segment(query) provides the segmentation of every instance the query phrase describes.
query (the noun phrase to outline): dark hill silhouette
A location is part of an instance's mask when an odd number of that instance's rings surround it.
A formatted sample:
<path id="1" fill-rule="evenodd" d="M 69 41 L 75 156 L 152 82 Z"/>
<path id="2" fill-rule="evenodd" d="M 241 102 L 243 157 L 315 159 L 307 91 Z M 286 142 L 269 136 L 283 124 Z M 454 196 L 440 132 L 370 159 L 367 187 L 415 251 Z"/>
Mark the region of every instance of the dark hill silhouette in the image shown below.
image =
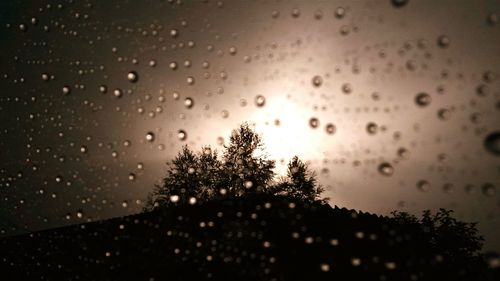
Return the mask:
<path id="1" fill-rule="evenodd" d="M 498 280 L 498 273 L 488 269 L 481 256 L 472 254 L 454 257 L 447 245 L 431 238 L 421 224 L 396 217 L 385 217 L 338 208 L 316 202 L 308 203 L 283 197 L 263 194 L 255 194 L 237 198 L 210 201 L 203 204 L 177 206 L 125 217 L 50 230 L 0 240 L 1 273 L 5 280 L 251 280 Z"/>

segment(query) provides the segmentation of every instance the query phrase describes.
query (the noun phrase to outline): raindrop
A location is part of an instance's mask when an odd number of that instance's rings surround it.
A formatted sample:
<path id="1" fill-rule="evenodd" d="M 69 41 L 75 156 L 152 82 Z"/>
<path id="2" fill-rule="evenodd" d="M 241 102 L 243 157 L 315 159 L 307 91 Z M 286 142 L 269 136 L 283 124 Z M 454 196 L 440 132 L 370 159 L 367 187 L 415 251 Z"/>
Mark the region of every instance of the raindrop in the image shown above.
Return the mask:
<path id="1" fill-rule="evenodd" d="M 336 128 L 334 124 L 330 123 L 328 123 L 325 128 L 326 132 L 331 135 L 332 135 L 336 132 Z"/>
<path id="2" fill-rule="evenodd" d="M 498 17 L 497 14 L 493 13 L 492 13 L 487 16 L 487 23 L 491 26 L 492 26 L 496 25 L 498 21 Z"/>
<path id="3" fill-rule="evenodd" d="M 408 151 L 406 148 L 399 148 L 397 153 L 400 158 L 404 159 L 408 159 L 410 155 L 409 149 Z"/>
<path id="4" fill-rule="evenodd" d="M 187 139 L 187 133 L 183 130 L 178 130 L 177 136 L 179 140 L 184 141 Z"/>
<path id="5" fill-rule="evenodd" d="M 410 1 L 408 0 L 391 0 L 392 5 L 396 8 L 400 8 L 405 6 Z"/>
<path id="6" fill-rule="evenodd" d="M 80 147 L 80 152 L 83 153 L 87 153 L 88 151 L 87 146 L 83 145 Z"/>
<path id="7" fill-rule="evenodd" d="M 494 196 L 496 192 L 496 188 L 493 184 L 489 183 L 487 183 L 482 186 L 482 191 L 484 195 L 489 197 Z"/>
<path id="8" fill-rule="evenodd" d="M 394 169 L 392 165 L 390 163 L 384 162 L 385 163 L 381 163 L 378 168 L 379 173 L 385 176 L 390 176 L 394 173 Z"/>
<path id="9" fill-rule="evenodd" d="M 449 183 L 447 183 L 443 185 L 443 191 L 446 193 L 452 193 L 454 188 L 453 184 Z"/>
<path id="10" fill-rule="evenodd" d="M 173 70 L 177 69 L 178 66 L 176 62 L 170 62 L 169 64 L 169 68 Z"/>
<path id="11" fill-rule="evenodd" d="M 104 85 L 100 85 L 99 87 L 99 91 L 103 94 L 107 93 L 107 86 Z"/>
<path id="12" fill-rule="evenodd" d="M 291 13 L 292 17 L 297 18 L 300 16 L 300 10 L 297 8 L 293 8 Z"/>
<path id="13" fill-rule="evenodd" d="M 153 132 L 148 132 L 145 137 L 145 139 L 149 142 L 153 142 L 155 140 L 155 136 Z"/>
<path id="14" fill-rule="evenodd" d="M 447 120 L 451 117 L 451 113 L 450 110 L 446 109 L 439 109 L 438 111 L 438 115 L 439 119 L 443 120 Z"/>
<path id="15" fill-rule="evenodd" d="M 51 78 L 50 77 L 47 73 L 43 73 L 42 76 L 42 80 L 47 81 Z"/>
<path id="16" fill-rule="evenodd" d="M 488 151 L 492 154 L 498 156 L 500 156 L 500 131 L 496 131 L 496 132 L 491 133 L 486 137 L 484 141 L 484 145 L 487 151 Z"/>
<path id="17" fill-rule="evenodd" d="M 309 123 L 310 127 L 315 129 L 316 128 L 319 126 L 319 120 L 317 118 L 313 117 L 311 119 L 310 117 Z"/>
<path id="18" fill-rule="evenodd" d="M 229 48 L 229 54 L 232 55 L 236 55 L 237 51 L 236 47 L 232 46 Z"/>
<path id="19" fill-rule="evenodd" d="M 195 82 L 195 81 L 194 77 L 190 76 L 188 77 L 187 77 L 186 81 L 189 85 L 193 85 Z"/>
<path id="20" fill-rule="evenodd" d="M 185 99 L 184 102 L 185 107 L 189 109 L 193 107 L 194 106 L 194 102 L 193 99 L 188 97 L 188 98 Z"/>
<path id="21" fill-rule="evenodd" d="M 438 46 L 442 48 L 448 48 L 450 44 L 450 40 L 446 35 L 442 35 L 438 37 L 437 42 Z"/>
<path id="22" fill-rule="evenodd" d="M 335 16 L 337 19 L 341 19 L 345 17 L 346 12 L 345 8 L 341 7 L 337 7 L 339 8 L 336 8 L 335 12 Z"/>
<path id="23" fill-rule="evenodd" d="M 422 192 L 425 192 L 429 191 L 431 186 L 429 182 L 425 180 L 421 180 L 417 182 L 417 189 Z"/>
<path id="24" fill-rule="evenodd" d="M 70 94 L 71 90 L 69 86 L 63 86 L 62 90 L 63 94 L 67 95 Z"/>
<path id="25" fill-rule="evenodd" d="M 343 93 L 348 94 L 350 94 L 352 91 L 352 87 L 349 83 L 345 83 L 342 85 L 342 89 Z"/>
<path id="26" fill-rule="evenodd" d="M 170 35 L 173 39 L 174 38 L 178 37 L 179 33 L 177 29 L 171 29 L 170 31 Z"/>
<path id="27" fill-rule="evenodd" d="M 137 82 L 139 78 L 137 72 L 133 71 L 130 71 L 127 75 L 128 82 L 129 81 L 133 83 Z"/>
<path id="28" fill-rule="evenodd" d="M 318 75 L 317 75 L 312 78 L 312 82 L 313 86 L 318 87 L 320 87 L 322 85 L 323 81 L 322 77 Z"/>
<path id="29" fill-rule="evenodd" d="M 257 95 L 255 98 L 255 104 L 259 107 L 261 107 L 265 105 L 266 101 L 265 97 L 261 95 Z"/>
<path id="30" fill-rule="evenodd" d="M 418 93 L 415 97 L 415 101 L 418 106 L 423 107 L 427 106 L 430 104 L 431 100 L 431 96 L 426 93 L 422 92 L 420 93 Z"/>
<path id="31" fill-rule="evenodd" d="M 378 125 L 372 122 L 369 122 L 366 126 L 366 132 L 367 130 L 368 134 L 373 135 L 377 133 L 378 129 Z"/>
<path id="32" fill-rule="evenodd" d="M 113 91 L 113 95 L 118 98 L 121 98 L 123 94 L 122 91 L 123 90 L 116 88 L 118 89 L 116 89 Z"/>

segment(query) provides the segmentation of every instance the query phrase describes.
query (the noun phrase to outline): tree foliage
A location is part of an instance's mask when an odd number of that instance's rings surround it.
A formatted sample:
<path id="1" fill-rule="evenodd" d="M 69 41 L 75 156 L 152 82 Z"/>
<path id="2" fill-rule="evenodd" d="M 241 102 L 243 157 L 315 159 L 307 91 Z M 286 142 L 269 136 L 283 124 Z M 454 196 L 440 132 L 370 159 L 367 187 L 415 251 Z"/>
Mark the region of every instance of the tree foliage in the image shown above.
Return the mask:
<path id="1" fill-rule="evenodd" d="M 155 186 L 154 191 L 148 195 L 146 210 L 151 210 L 158 207 L 212 200 L 222 197 L 237 197 L 259 193 L 284 196 L 306 202 L 318 201 L 323 190 L 316 182 L 315 174 L 308 169 L 307 165 L 297 157 L 293 158 L 288 165 L 287 177 L 276 181 L 274 172 L 275 162 L 267 158 L 261 138 L 246 122 L 232 132 L 228 145 L 224 146 L 224 150 L 221 157 L 208 146 L 202 147 L 201 152 L 195 153 L 185 145 L 168 167 L 167 174 L 161 184 Z"/>
<path id="2" fill-rule="evenodd" d="M 434 215 L 430 210 L 425 210 L 420 219 L 412 215 L 405 212 L 401 212 L 395 211 L 391 213 L 399 224 L 411 226 L 418 229 L 421 234 L 421 238 L 430 243 L 432 253 L 440 253 L 442 257 L 448 260 L 459 261 L 463 262 L 465 259 L 470 263 L 474 262 L 474 259 L 478 258 L 483 242 L 483 237 L 479 235 L 475 223 L 468 223 L 456 220 L 452 215 L 452 210 L 439 209 Z"/>

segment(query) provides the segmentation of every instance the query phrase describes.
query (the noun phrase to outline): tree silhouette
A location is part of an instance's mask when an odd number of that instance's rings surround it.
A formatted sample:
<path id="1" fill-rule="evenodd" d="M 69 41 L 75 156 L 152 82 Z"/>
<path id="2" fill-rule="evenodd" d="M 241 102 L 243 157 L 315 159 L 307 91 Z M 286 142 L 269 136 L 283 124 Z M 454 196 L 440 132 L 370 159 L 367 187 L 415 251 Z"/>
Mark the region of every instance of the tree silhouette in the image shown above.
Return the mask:
<path id="1" fill-rule="evenodd" d="M 288 163 L 287 177 L 282 179 L 280 183 L 277 186 L 278 193 L 306 202 L 311 202 L 320 200 L 320 195 L 324 190 L 321 186 L 317 185 L 315 173 L 310 171 L 307 165 L 296 156 Z M 322 199 L 325 201 L 328 199 Z"/>
<path id="2" fill-rule="evenodd" d="M 428 210 L 424 211 L 421 219 L 418 218 L 405 212 L 401 212 L 395 211 L 391 213 L 399 224 L 415 228 L 419 233 L 419 237 L 430 244 L 429 251 L 433 253 L 439 253 L 443 259 L 450 261 L 471 265 L 481 260 L 479 252 L 482 249 L 483 237 L 479 235 L 475 223 L 468 223 L 456 220 L 452 215 L 453 211 L 440 208 L 434 215 Z"/>
<path id="3" fill-rule="evenodd" d="M 258 155 L 259 152 L 262 153 L 264 148 L 261 137 L 251 129 L 247 123 L 243 123 L 238 129 L 232 131 L 229 142 L 224 151 L 223 158 L 225 169 L 225 183 L 228 187 L 231 194 L 240 195 L 246 193 L 252 193 L 266 190 L 269 184 L 273 179 L 275 174 L 273 170 L 276 163 L 272 160 L 268 160 L 265 154 Z"/>
<path id="4" fill-rule="evenodd" d="M 149 194 L 145 210 L 151 210 L 158 207 L 212 200 L 223 197 L 237 197 L 254 194 L 264 194 L 287 197 L 306 202 L 320 201 L 324 202 L 327 199 L 319 200 L 321 194 L 323 190 L 316 182 L 315 174 L 308 169 L 307 165 L 295 157 L 289 162 L 287 177 L 275 182 L 274 161 L 268 159 L 264 151 L 264 146 L 261 138 L 247 123 L 243 123 L 238 129 L 233 130 L 229 140 L 229 144 L 225 147 L 220 160 L 218 154 L 208 146 L 202 147 L 202 151 L 198 155 L 185 146 L 171 162 L 166 175 L 161 184 L 155 186 L 153 192 Z"/>

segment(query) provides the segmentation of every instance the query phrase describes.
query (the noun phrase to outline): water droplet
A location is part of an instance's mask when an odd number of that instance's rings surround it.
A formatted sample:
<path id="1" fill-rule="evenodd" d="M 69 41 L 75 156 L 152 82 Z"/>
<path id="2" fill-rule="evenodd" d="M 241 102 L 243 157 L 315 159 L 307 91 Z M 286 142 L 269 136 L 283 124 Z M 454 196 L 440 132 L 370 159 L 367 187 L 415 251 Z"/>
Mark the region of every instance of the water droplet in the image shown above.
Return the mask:
<path id="1" fill-rule="evenodd" d="M 178 66 L 176 62 L 170 62 L 169 64 L 169 68 L 173 70 L 177 69 Z"/>
<path id="2" fill-rule="evenodd" d="M 184 141 L 187 139 L 187 133 L 183 130 L 178 130 L 177 136 L 179 140 Z"/>
<path id="3" fill-rule="evenodd" d="M 496 156 L 500 156 L 500 131 L 496 131 L 491 133 L 486 137 L 484 141 L 484 145 L 487 151 Z"/>
<path id="4" fill-rule="evenodd" d="M 155 139 L 155 134 L 152 132 L 147 132 L 146 137 L 145 135 L 145 139 L 149 142 L 153 142 Z"/>
<path id="5" fill-rule="evenodd" d="M 448 48 L 450 44 L 450 40 L 446 35 L 442 35 L 438 37 L 437 42 L 438 46 L 442 48 Z"/>
<path id="6" fill-rule="evenodd" d="M 399 148 L 397 153 L 400 158 L 404 159 L 408 159 L 410 155 L 409 149 L 408 151 L 406 148 Z"/>
<path id="7" fill-rule="evenodd" d="M 415 101 L 418 106 L 423 107 L 427 106 L 430 104 L 431 100 L 431 96 L 426 93 L 420 92 L 422 93 L 418 93 L 415 97 Z"/>
<path id="8" fill-rule="evenodd" d="M 334 124 L 330 123 L 328 123 L 325 128 L 326 132 L 331 135 L 332 135 L 336 132 L 336 128 Z"/>
<path id="9" fill-rule="evenodd" d="M 63 94 L 67 95 L 70 94 L 71 90 L 72 89 L 68 86 L 63 86 L 62 90 Z"/>
<path id="10" fill-rule="evenodd" d="M 377 133 L 378 129 L 378 125 L 372 122 L 369 122 L 366 126 L 366 132 L 367 130 L 368 134 L 373 135 Z"/>
<path id="11" fill-rule="evenodd" d="M 129 81 L 133 83 L 137 82 L 139 78 L 138 73 L 134 71 L 130 71 L 127 75 L 127 77 L 128 81 Z"/>
<path id="12" fill-rule="evenodd" d="M 396 8 L 401 8 L 405 6 L 410 1 L 408 0 L 391 0 L 392 5 Z"/>
<path id="13" fill-rule="evenodd" d="M 309 123 L 310 127 L 315 129 L 316 128 L 319 126 L 319 120 L 317 118 L 313 117 L 309 119 Z"/>
<path id="14" fill-rule="evenodd" d="M 100 85 L 99 87 L 99 91 L 103 94 L 107 93 L 107 86 L 105 85 Z"/>
<path id="15" fill-rule="evenodd" d="M 493 13 L 492 13 L 487 16 L 487 21 L 488 25 L 493 26 L 495 26 L 496 25 L 498 21 L 498 17 L 497 14 Z"/>
<path id="16" fill-rule="evenodd" d="M 439 109 L 438 111 L 438 115 L 439 119 L 443 120 L 447 120 L 451 117 L 451 113 L 450 110 L 446 109 L 442 108 L 444 109 Z"/>
<path id="17" fill-rule="evenodd" d="M 446 193 L 452 193 L 454 189 L 454 185 L 451 183 L 445 183 L 443 186 L 443 191 Z"/>
<path id="18" fill-rule="evenodd" d="M 496 188 L 493 184 L 489 183 L 487 183 L 482 186 L 482 191 L 484 195 L 489 197 L 494 196 L 496 192 Z"/>
<path id="19" fill-rule="evenodd" d="M 336 8 L 335 12 L 335 16 L 337 19 L 341 19 L 345 17 L 346 12 L 345 8 L 341 7 L 337 7 L 339 8 Z"/>
<path id="20" fill-rule="evenodd" d="M 189 85 L 193 85 L 195 82 L 195 78 L 191 76 L 187 77 L 186 81 Z"/>
<path id="21" fill-rule="evenodd" d="M 193 107 L 194 106 L 194 102 L 193 99 L 188 97 L 188 98 L 185 99 L 184 102 L 185 107 L 189 109 Z"/>
<path id="22" fill-rule="evenodd" d="M 342 85 L 342 89 L 343 93 L 348 94 L 350 94 L 352 91 L 352 87 L 349 83 L 345 83 Z"/>
<path id="23" fill-rule="evenodd" d="M 238 52 L 237 51 L 236 47 L 232 46 L 229 48 L 229 53 L 230 55 L 234 55 Z"/>
<path id="24" fill-rule="evenodd" d="M 128 178 L 130 181 L 135 181 L 136 175 L 133 173 L 129 173 Z"/>
<path id="25" fill-rule="evenodd" d="M 87 153 L 88 149 L 87 150 L 87 146 L 83 145 L 80 147 L 80 152 L 85 153 Z"/>
<path id="26" fill-rule="evenodd" d="M 417 182 L 417 189 L 422 192 L 425 192 L 429 191 L 431 186 L 429 182 L 425 180 L 421 180 Z"/>
<path id="27" fill-rule="evenodd" d="M 261 95 L 257 95 L 255 98 L 255 104 L 259 107 L 261 107 L 265 105 L 266 101 L 265 97 Z"/>
<path id="28" fill-rule="evenodd" d="M 394 169 L 392 165 L 390 163 L 386 162 L 379 164 L 378 170 L 380 173 L 381 174 L 385 176 L 390 176 L 394 173 Z"/>
<path id="29" fill-rule="evenodd" d="M 50 77 L 49 74 L 45 73 L 43 73 L 41 77 L 42 77 L 42 80 L 47 81 L 51 78 Z"/>
<path id="30" fill-rule="evenodd" d="M 170 31 L 170 35 L 173 39 L 174 38 L 178 37 L 179 33 L 177 29 L 171 29 Z"/>
<path id="31" fill-rule="evenodd" d="M 121 98 L 123 94 L 122 90 L 117 88 L 118 89 L 116 89 L 113 91 L 113 95 L 118 98 Z"/>
<path id="32" fill-rule="evenodd" d="M 312 82 L 313 86 L 318 87 L 320 87 L 322 85 L 323 81 L 322 77 L 318 75 L 317 75 L 312 78 Z"/>
<path id="33" fill-rule="evenodd" d="M 291 14 L 293 18 L 298 18 L 300 15 L 300 10 L 297 8 L 293 8 Z"/>

